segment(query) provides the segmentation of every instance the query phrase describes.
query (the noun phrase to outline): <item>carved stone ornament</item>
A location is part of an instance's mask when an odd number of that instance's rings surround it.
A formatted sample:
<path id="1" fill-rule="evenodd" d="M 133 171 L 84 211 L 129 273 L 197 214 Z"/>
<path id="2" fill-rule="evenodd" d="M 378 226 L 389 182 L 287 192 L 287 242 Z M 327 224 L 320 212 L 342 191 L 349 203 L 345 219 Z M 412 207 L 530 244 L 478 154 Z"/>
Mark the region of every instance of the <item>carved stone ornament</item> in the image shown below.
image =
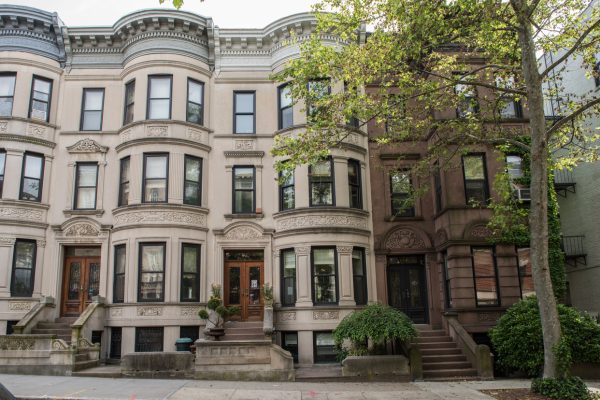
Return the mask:
<path id="1" fill-rule="evenodd" d="M 11 237 L 0 237 L 0 246 L 13 246 L 15 242 L 16 239 Z"/>
<path id="2" fill-rule="evenodd" d="M 441 229 L 437 231 L 435 235 L 435 243 L 438 245 L 444 243 L 448 240 L 448 237 L 446 232 L 445 229 Z"/>
<path id="3" fill-rule="evenodd" d="M 0 121 L 0 132 L 3 133 L 7 132 L 8 128 L 8 122 L 6 121 Z"/>
<path id="4" fill-rule="evenodd" d="M 473 238 L 480 238 L 485 239 L 491 236 L 492 234 L 491 230 L 486 226 L 484 225 L 478 225 L 474 227 L 473 227 L 470 232 L 470 236 Z"/>
<path id="5" fill-rule="evenodd" d="M 111 308 L 110 311 L 110 316 L 113 317 L 121 317 L 123 314 L 123 308 L 121 307 L 117 307 L 119 308 Z"/>
<path id="6" fill-rule="evenodd" d="M 188 128 L 186 132 L 186 135 L 187 139 L 198 142 L 205 142 L 205 136 L 204 132 L 201 131 L 196 129 Z"/>
<path id="7" fill-rule="evenodd" d="M 294 249 L 297 255 L 302 255 L 306 256 L 307 255 L 310 253 L 310 247 L 308 246 L 298 246 L 300 247 L 295 247 Z"/>
<path id="8" fill-rule="evenodd" d="M 4 206 L 0 208 L 0 218 L 6 218 L 22 220 L 38 222 L 42 222 L 43 216 L 43 212 L 39 210 L 33 210 L 28 208 L 10 207 Z"/>
<path id="9" fill-rule="evenodd" d="M 244 240 L 261 238 L 262 234 L 257 230 L 251 227 L 245 226 L 241 226 L 233 229 L 229 231 L 225 234 L 225 239 L 234 240 Z"/>
<path id="10" fill-rule="evenodd" d="M 296 312 L 284 312 L 279 314 L 279 319 L 281 322 L 286 321 L 295 321 L 296 319 Z"/>
<path id="11" fill-rule="evenodd" d="M 398 229 L 388 236 L 384 245 L 385 249 L 422 249 L 427 247 L 421 237 L 419 236 L 413 231 L 409 229 Z"/>
<path id="12" fill-rule="evenodd" d="M 167 125 L 156 125 L 152 126 L 147 126 L 146 131 L 147 136 L 152 137 L 165 137 L 169 136 L 169 132 L 168 127 Z"/>
<path id="13" fill-rule="evenodd" d="M 87 223 L 79 223 L 69 226 L 64 232 L 64 236 L 86 237 L 93 236 L 99 236 L 99 230 L 92 225 Z"/>
<path id="14" fill-rule="evenodd" d="M 137 315 L 140 316 L 159 316 L 163 315 L 163 309 L 162 307 L 150 306 L 140 306 L 142 307 L 137 307 Z"/>
<path id="15" fill-rule="evenodd" d="M 187 306 L 185 307 L 181 307 L 180 310 L 180 316 L 191 317 L 195 317 L 197 316 L 200 309 L 199 307 Z"/>
<path id="16" fill-rule="evenodd" d="M 482 312 L 478 313 L 478 321 L 483 322 L 495 322 L 500 318 L 501 314 L 498 312 Z"/>
<path id="17" fill-rule="evenodd" d="M 64 340 L 60 339 L 53 339 L 52 342 L 52 349 L 55 350 L 69 350 L 69 346 Z"/>
<path id="18" fill-rule="evenodd" d="M 129 129 L 124 131 L 120 133 L 121 143 L 126 142 L 133 139 L 134 137 L 131 129 Z"/>
<path id="19" fill-rule="evenodd" d="M 313 320 L 338 320 L 339 318 L 339 312 L 337 311 L 313 311 Z"/>
<path id="20" fill-rule="evenodd" d="M 13 335 L 8 336 L 0 336 L 0 350 L 33 350 L 35 343 L 36 339 L 34 338 L 21 337 Z"/>
<path id="21" fill-rule="evenodd" d="M 90 138 L 86 138 L 80 140 L 74 144 L 67 147 L 68 153 L 105 153 L 108 151 L 108 147 L 100 145 L 99 143 L 94 140 Z"/>
<path id="22" fill-rule="evenodd" d="M 353 252 L 353 246 L 337 246 L 337 252 L 340 254 L 349 254 Z"/>
<path id="23" fill-rule="evenodd" d="M 14 311 L 28 311 L 32 309 L 35 303 L 31 302 L 11 301 L 8 306 L 9 310 Z"/>
<path id="24" fill-rule="evenodd" d="M 367 218 L 341 215 L 306 215 L 281 219 L 276 222 L 277 230 L 279 231 L 283 231 L 302 228 L 323 227 L 346 227 L 360 229 L 367 229 Z"/>
<path id="25" fill-rule="evenodd" d="M 114 221 L 116 226 L 120 226 L 134 224 L 168 223 L 178 224 L 193 225 L 201 227 L 205 227 L 206 225 L 205 215 L 194 213 L 170 211 L 146 211 L 130 212 L 126 212 L 115 216 Z"/>
<path id="26" fill-rule="evenodd" d="M 29 124 L 27 128 L 27 136 L 30 136 L 38 138 L 44 138 L 46 133 L 46 127 L 38 125 L 30 124 Z"/>
<path id="27" fill-rule="evenodd" d="M 254 150 L 256 144 L 254 140 L 235 140 L 235 147 L 234 145 L 235 150 Z"/>

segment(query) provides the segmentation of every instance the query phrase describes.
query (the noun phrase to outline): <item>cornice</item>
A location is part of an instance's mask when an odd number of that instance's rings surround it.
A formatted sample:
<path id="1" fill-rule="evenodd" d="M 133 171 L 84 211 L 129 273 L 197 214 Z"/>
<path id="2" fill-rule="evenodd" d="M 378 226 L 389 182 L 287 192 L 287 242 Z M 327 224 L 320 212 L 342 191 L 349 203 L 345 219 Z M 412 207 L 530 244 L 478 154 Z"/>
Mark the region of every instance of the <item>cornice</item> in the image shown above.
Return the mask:
<path id="1" fill-rule="evenodd" d="M 36 138 L 31 136 L 27 136 L 14 134 L 0 134 L 0 142 L 5 142 L 9 141 L 26 143 L 39 145 L 47 147 L 53 149 L 57 145 L 53 142 L 42 139 Z"/>

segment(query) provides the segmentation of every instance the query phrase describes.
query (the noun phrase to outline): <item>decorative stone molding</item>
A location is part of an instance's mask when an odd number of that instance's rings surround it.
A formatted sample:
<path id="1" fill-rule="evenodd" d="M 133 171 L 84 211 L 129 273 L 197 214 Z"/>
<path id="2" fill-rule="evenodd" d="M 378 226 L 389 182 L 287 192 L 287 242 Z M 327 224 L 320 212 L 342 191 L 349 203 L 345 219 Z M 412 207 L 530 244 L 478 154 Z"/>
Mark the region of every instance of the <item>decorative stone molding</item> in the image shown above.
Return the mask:
<path id="1" fill-rule="evenodd" d="M 436 245 L 440 245 L 448 241 L 448 237 L 447 233 L 445 229 L 440 229 L 436 232 L 435 237 L 435 243 Z"/>
<path id="2" fill-rule="evenodd" d="M 387 236 L 383 247 L 386 249 L 424 249 L 427 247 L 425 243 L 421 237 L 414 231 L 408 228 L 402 228 L 396 230 Z"/>
<path id="3" fill-rule="evenodd" d="M 8 129 L 8 122 L 6 121 L 0 121 L 0 133 L 6 133 Z"/>
<path id="4" fill-rule="evenodd" d="M 135 138 L 132 129 L 128 129 L 120 133 L 120 139 L 121 143 L 123 143 L 131 140 Z"/>
<path id="5" fill-rule="evenodd" d="M 10 237 L 0 237 L 0 246 L 13 246 L 16 240 L 16 238 Z"/>
<path id="6" fill-rule="evenodd" d="M 122 317 L 123 313 L 123 308 L 121 307 L 112 307 L 110 310 L 110 316 L 113 317 Z"/>
<path id="7" fill-rule="evenodd" d="M 18 301 L 10 301 L 8 305 L 9 310 L 14 311 L 28 311 L 32 309 L 35 303 L 34 302 Z"/>
<path id="8" fill-rule="evenodd" d="M 158 306 L 138 306 L 137 309 L 137 316 L 162 316 L 163 314 L 163 308 Z"/>
<path id="9" fill-rule="evenodd" d="M 200 309 L 200 307 L 190 306 L 185 306 L 180 308 L 180 316 L 191 317 L 197 317 Z"/>
<path id="10" fill-rule="evenodd" d="M 150 137 L 168 137 L 169 135 L 169 129 L 168 125 L 150 125 L 146 126 L 146 135 Z"/>
<path id="11" fill-rule="evenodd" d="M 42 211 L 24 207 L 13 207 L 2 205 L 0 208 L 0 218 L 5 218 L 37 222 L 42 222 L 44 215 Z"/>
<path id="12" fill-rule="evenodd" d="M 45 248 L 46 246 L 46 241 L 44 240 L 38 240 L 37 243 L 38 247 Z"/>
<path id="13" fill-rule="evenodd" d="M 202 228 L 206 228 L 206 210 L 202 209 L 192 211 L 192 209 L 185 207 L 166 205 L 164 206 L 158 205 L 152 206 L 137 206 L 118 209 L 114 212 L 114 224 L 115 228 L 119 228 L 132 225 L 184 225 Z"/>
<path id="14" fill-rule="evenodd" d="M 46 137 L 46 127 L 44 126 L 32 124 L 28 124 L 26 132 L 27 136 L 31 136 L 36 138 L 45 139 Z"/>
<path id="15" fill-rule="evenodd" d="M 189 128 L 186 130 L 186 138 L 190 140 L 202 143 L 206 143 L 207 142 L 206 137 L 206 133 L 197 129 Z"/>
<path id="16" fill-rule="evenodd" d="M 256 229 L 249 226 L 240 226 L 228 231 L 225 235 L 225 239 L 232 240 L 244 240 L 261 238 L 264 235 Z"/>
<path id="17" fill-rule="evenodd" d="M 479 322 L 495 322 L 501 317 L 501 313 L 499 312 L 478 312 L 477 317 Z"/>
<path id="18" fill-rule="evenodd" d="M 327 227 L 332 227 L 353 228 L 365 230 L 368 229 L 368 225 L 367 218 L 345 215 L 299 215 L 301 216 L 296 216 L 278 219 L 276 222 L 276 231 L 284 231 L 304 228 Z"/>
<path id="19" fill-rule="evenodd" d="M 94 140 L 90 138 L 86 138 L 79 141 L 72 145 L 67 147 L 68 153 L 105 153 L 108 151 L 108 147 L 100 145 L 99 143 Z"/>
<path id="20" fill-rule="evenodd" d="M 255 150 L 256 145 L 256 141 L 254 140 L 235 140 L 234 147 L 235 151 L 248 151 Z"/>
<path id="21" fill-rule="evenodd" d="M 91 224 L 87 223 L 77 223 L 68 227 L 64 232 L 64 236 L 86 237 L 95 236 L 99 236 L 100 232 L 98 229 Z"/>
<path id="22" fill-rule="evenodd" d="M 224 151 L 224 153 L 225 157 L 230 158 L 253 158 L 251 157 L 262 158 L 266 152 L 262 151 L 247 151 L 243 150 L 245 151 Z"/>
<path id="23" fill-rule="evenodd" d="M 36 338 L 30 337 L 21 337 L 18 335 L 11 335 L 9 336 L 0 336 L 0 350 L 33 350 L 36 342 Z"/>
<path id="24" fill-rule="evenodd" d="M 492 235 L 492 233 L 490 229 L 485 225 L 476 225 L 471 228 L 469 234 L 468 233 L 468 238 L 479 239 L 486 239 Z"/>
<path id="25" fill-rule="evenodd" d="M 55 350 L 69 350 L 69 346 L 64 340 L 60 339 L 53 339 L 52 342 L 52 349 Z"/>
<path id="26" fill-rule="evenodd" d="M 297 247 L 294 247 L 294 250 L 297 255 L 301 255 L 305 256 L 309 254 L 310 252 L 310 247 L 308 246 L 301 246 Z"/>
<path id="27" fill-rule="evenodd" d="M 338 320 L 339 318 L 339 311 L 313 311 L 313 320 Z"/>
<path id="28" fill-rule="evenodd" d="M 296 312 L 281 312 L 283 313 L 279 313 L 279 319 L 281 322 L 286 321 L 295 321 L 296 319 Z"/>
<path id="29" fill-rule="evenodd" d="M 338 245 L 340 246 L 336 246 L 337 252 L 340 254 L 351 254 L 353 250 L 353 246 L 349 245 L 348 246 L 344 245 Z"/>

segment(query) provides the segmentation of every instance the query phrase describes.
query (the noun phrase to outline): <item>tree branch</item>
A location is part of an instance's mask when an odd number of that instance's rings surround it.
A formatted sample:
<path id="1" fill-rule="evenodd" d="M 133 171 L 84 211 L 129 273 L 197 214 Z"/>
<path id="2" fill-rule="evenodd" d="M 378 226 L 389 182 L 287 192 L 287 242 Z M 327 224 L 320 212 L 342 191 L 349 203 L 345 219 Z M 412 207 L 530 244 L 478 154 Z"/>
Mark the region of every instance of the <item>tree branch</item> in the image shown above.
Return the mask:
<path id="1" fill-rule="evenodd" d="M 596 105 L 600 104 L 600 97 L 599 97 L 583 105 L 569 115 L 561 119 L 549 129 L 546 133 L 546 138 L 550 138 L 553 133 L 554 133 L 564 125 L 569 122 L 570 122 L 576 118 L 590 108 Z"/>
<path id="2" fill-rule="evenodd" d="M 438 74 L 431 71 L 420 71 L 428 74 L 442 79 L 451 81 L 457 84 L 462 84 L 474 86 L 479 86 L 488 88 L 502 92 L 506 93 L 510 93 L 519 95 L 523 97 L 527 97 L 527 92 L 520 90 L 507 88 L 481 82 L 477 81 L 466 81 L 461 79 L 457 80 L 453 78 Z M 470 72 L 460 76 L 464 77 L 470 75 Z"/>

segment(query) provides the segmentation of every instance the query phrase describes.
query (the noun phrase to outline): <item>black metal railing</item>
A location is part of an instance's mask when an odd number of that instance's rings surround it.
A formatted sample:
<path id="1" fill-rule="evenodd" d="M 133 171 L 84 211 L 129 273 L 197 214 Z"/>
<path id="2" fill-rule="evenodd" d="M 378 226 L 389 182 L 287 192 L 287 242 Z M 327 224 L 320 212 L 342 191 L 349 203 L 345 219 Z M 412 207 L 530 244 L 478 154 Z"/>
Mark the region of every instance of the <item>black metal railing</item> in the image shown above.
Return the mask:
<path id="1" fill-rule="evenodd" d="M 561 246 L 564 253 L 567 258 L 572 257 L 578 257 L 585 256 L 586 254 L 584 246 L 584 235 L 579 235 L 577 236 L 562 236 L 562 241 Z"/>

